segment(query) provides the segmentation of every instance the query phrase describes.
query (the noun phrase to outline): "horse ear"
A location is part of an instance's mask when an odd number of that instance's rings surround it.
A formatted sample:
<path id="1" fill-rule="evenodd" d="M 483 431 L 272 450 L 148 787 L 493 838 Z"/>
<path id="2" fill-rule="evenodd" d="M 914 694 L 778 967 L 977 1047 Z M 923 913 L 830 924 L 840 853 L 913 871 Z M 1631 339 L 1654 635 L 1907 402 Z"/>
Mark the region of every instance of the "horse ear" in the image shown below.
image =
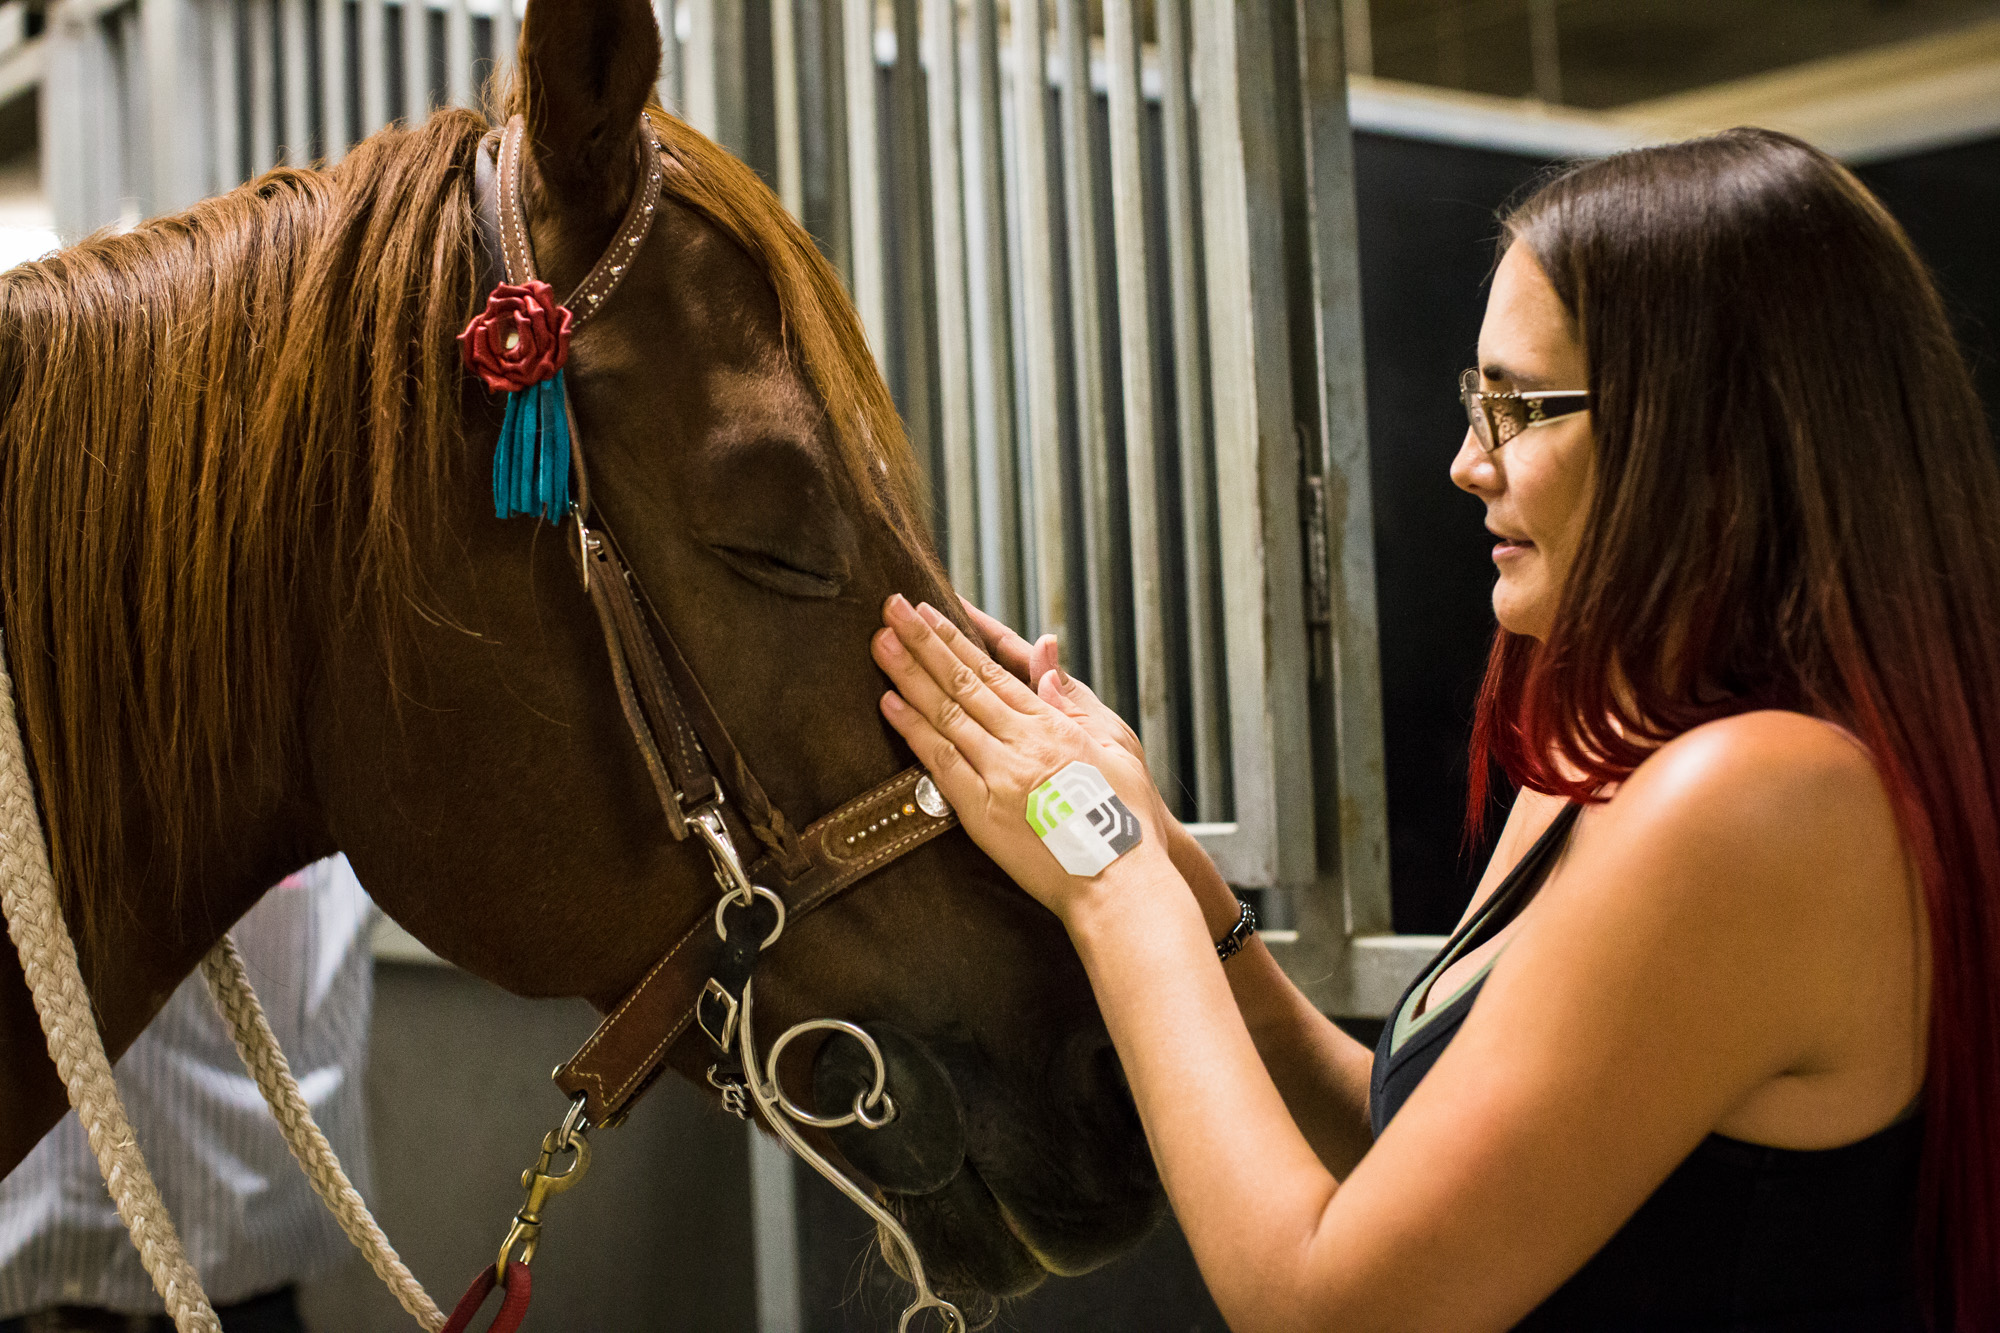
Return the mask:
<path id="1" fill-rule="evenodd" d="M 522 27 L 518 55 L 529 140 L 540 176 L 566 193 L 602 191 L 607 181 L 622 178 L 639 116 L 656 80 L 661 58 L 660 36 L 650 0 L 529 0 Z"/>

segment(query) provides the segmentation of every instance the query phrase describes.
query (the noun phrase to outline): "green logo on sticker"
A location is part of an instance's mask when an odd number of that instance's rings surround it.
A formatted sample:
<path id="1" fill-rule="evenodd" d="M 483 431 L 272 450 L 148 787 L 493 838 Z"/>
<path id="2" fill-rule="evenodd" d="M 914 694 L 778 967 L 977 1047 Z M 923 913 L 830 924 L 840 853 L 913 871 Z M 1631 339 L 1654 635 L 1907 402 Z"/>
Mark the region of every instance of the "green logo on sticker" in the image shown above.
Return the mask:
<path id="1" fill-rule="evenodd" d="M 1074 808 L 1051 779 L 1043 783 L 1030 794 L 1026 813 L 1029 824 L 1038 837 L 1045 837 L 1074 812 Z"/>

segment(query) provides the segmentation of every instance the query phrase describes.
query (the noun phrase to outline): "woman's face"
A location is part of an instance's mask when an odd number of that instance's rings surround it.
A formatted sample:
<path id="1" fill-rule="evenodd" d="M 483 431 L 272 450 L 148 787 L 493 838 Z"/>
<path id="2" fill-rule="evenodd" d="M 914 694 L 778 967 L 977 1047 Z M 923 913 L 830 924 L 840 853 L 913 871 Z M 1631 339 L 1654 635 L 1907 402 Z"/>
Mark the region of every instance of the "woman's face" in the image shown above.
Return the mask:
<path id="1" fill-rule="evenodd" d="M 1594 450 L 1588 413 L 1575 413 L 1527 429 L 1488 454 L 1469 428 L 1450 470 L 1453 482 L 1486 503 L 1486 528 L 1499 539 L 1492 553 L 1499 573 L 1492 600 L 1498 623 L 1511 632 L 1543 639 L 1548 634 L 1584 525 L 1594 485 Z M 1527 245 L 1513 243 L 1504 254 L 1494 278 L 1478 346 L 1482 388 L 1492 392 L 1584 389 L 1586 360 L 1568 313 Z"/>

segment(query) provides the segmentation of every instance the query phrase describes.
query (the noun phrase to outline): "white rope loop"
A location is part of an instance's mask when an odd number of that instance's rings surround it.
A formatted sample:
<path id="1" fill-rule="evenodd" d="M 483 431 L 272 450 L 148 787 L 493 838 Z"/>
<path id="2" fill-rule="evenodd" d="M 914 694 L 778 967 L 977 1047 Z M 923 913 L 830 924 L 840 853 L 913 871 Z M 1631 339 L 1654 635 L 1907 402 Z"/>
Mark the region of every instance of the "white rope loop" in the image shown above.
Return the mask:
<path id="1" fill-rule="evenodd" d="M 442 1328 L 447 1318 L 403 1263 L 344 1172 L 334 1150 L 317 1125 L 257 999 L 233 940 L 225 935 L 204 959 L 201 967 L 216 1006 L 230 1026 L 236 1048 L 275 1117 L 289 1149 L 326 1207 L 404 1309 L 429 1333 Z"/>
<path id="2" fill-rule="evenodd" d="M 221 1326 L 185 1253 L 135 1138 L 117 1088 L 57 895 L 27 768 L 9 674 L 0 653 L 0 902 L 55 1064 L 99 1162 L 109 1192 L 152 1281 L 179 1333 L 221 1333 Z"/>

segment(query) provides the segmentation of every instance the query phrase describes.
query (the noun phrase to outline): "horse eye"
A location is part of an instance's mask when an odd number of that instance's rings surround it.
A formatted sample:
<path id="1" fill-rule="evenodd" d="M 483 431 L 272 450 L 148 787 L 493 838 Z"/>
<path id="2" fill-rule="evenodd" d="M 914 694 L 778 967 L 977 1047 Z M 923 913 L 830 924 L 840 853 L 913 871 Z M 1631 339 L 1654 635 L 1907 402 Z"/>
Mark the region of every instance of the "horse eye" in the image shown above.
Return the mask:
<path id="1" fill-rule="evenodd" d="M 837 597 L 844 587 L 846 575 L 845 569 L 832 573 L 808 569 L 792 563 L 783 557 L 759 550 L 721 544 L 711 544 L 710 549 L 738 575 L 770 590 L 789 597 L 826 599 Z"/>

